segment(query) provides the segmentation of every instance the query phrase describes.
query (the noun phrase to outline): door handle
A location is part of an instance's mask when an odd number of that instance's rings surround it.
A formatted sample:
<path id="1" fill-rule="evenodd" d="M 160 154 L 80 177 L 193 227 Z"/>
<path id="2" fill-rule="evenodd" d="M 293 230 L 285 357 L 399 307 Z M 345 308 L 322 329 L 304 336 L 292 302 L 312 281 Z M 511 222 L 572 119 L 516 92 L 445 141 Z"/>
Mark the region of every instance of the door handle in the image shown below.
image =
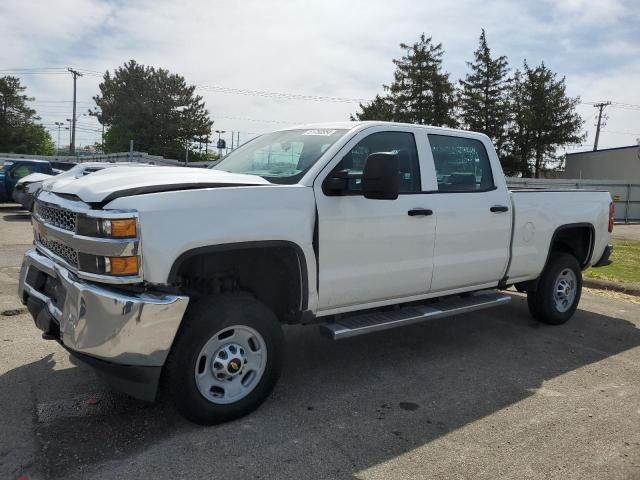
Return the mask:
<path id="1" fill-rule="evenodd" d="M 415 208 L 417 209 L 412 209 L 408 211 L 408 215 L 411 216 L 429 216 L 433 214 L 433 211 L 429 209 L 419 208 Z"/>
<path id="2" fill-rule="evenodd" d="M 494 213 L 506 212 L 510 209 L 509 208 L 508 206 L 499 205 L 495 205 L 491 207 L 490 206 L 490 211 Z"/>

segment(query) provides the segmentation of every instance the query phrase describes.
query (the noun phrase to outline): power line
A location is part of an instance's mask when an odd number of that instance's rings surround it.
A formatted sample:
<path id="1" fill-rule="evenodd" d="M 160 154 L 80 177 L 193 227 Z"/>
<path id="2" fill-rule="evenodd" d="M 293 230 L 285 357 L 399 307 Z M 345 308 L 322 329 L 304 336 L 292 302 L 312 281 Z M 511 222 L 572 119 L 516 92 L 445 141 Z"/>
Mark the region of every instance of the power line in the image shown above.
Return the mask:
<path id="1" fill-rule="evenodd" d="M 613 134 L 624 135 L 635 135 L 640 136 L 640 133 L 636 132 L 624 131 L 617 131 L 605 129 L 602 129 L 602 132 Z"/>
<path id="2" fill-rule="evenodd" d="M 212 85 L 197 85 L 197 88 L 207 91 L 212 91 L 220 93 L 240 95 L 251 96 L 256 96 L 266 98 L 274 98 L 290 100 L 315 101 L 320 102 L 343 103 L 360 103 L 368 101 L 368 99 L 356 98 L 336 97 L 313 95 L 294 93 L 276 92 L 255 90 L 231 88 Z"/>
<path id="3" fill-rule="evenodd" d="M 640 104 L 634 104 L 622 102 L 610 101 L 609 103 L 612 108 L 627 109 L 634 110 L 640 110 Z M 592 106 L 598 106 L 599 104 L 605 102 L 585 101 L 581 101 L 580 104 Z"/>

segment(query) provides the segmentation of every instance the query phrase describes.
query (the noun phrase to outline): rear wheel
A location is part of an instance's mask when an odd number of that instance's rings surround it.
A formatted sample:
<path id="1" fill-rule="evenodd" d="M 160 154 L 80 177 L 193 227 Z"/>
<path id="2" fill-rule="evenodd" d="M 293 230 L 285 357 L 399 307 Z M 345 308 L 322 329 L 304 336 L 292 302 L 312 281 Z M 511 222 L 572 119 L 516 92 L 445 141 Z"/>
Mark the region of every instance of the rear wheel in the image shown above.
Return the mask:
<path id="1" fill-rule="evenodd" d="M 179 412 L 193 422 L 206 425 L 219 423 L 243 416 L 258 407 L 270 393 L 280 374 L 284 348 L 283 332 L 275 315 L 264 305 L 249 295 L 235 294 L 201 300 L 188 310 L 167 362 L 166 379 L 171 396 Z"/>
<path id="2" fill-rule="evenodd" d="M 582 285 L 582 272 L 578 262 L 574 256 L 564 253 L 554 253 L 539 280 L 536 291 L 527 292 L 527 300 L 530 312 L 534 318 L 542 322 L 555 325 L 564 323 L 572 317 L 580 300 Z"/>

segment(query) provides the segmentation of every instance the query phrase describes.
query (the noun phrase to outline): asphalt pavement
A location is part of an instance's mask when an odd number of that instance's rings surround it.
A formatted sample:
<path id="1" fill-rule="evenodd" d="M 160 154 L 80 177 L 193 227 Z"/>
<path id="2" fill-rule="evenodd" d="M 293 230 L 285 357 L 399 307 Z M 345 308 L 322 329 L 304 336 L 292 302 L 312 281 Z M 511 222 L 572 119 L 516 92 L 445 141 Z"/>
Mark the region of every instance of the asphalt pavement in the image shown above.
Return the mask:
<path id="1" fill-rule="evenodd" d="M 328 478 L 391 479 L 508 478 L 529 479 L 640 479 L 640 302 L 632 297 L 585 291 L 579 310 L 569 323 L 556 327 L 541 325 L 529 316 L 523 296 L 514 292 L 509 306 L 334 342 L 321 337 L 316 327 L 285 327 L 288 350 L 285 370 L 273 394 L 258 411 L 240 420 L 213 427 L 198 427 L 182 419 L 167 400 L 150 405 L 108 389 L 87 366 L 76 365 L 56 342 L 43 340 L 15 295 L 21 257 L 32 241 L 29 217 L 10 205 L 0 205 L 0 468 L 0 478 L 63 479 L 323 479 Z"/>

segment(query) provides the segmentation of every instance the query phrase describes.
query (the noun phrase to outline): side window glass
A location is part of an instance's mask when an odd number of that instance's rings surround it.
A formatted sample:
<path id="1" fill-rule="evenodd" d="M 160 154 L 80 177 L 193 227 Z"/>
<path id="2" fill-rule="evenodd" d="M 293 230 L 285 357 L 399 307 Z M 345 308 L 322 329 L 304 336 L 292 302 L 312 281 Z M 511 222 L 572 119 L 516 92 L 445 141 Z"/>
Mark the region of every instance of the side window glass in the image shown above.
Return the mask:
<path id="1" fill-rule="evenodd" d="M 482 142 L 475 139 L 443 135 L 429 134 L 428 136 L 435 164 L 437 179 L 438 191 L 452 192 L 471 191 L 485 191 L 494 187 L 494 183 L 490 163 L 487 152 Z"/>
<path id="2" fill-rule="evenodd" d="M 22 178 L 32 173 L 32 167 L 28 165 L 20 165 L 13 169 L 12 173 L 15 178 Z"/>
<path id="3" fill-rule="evenodd" d="M 334 172 L 341 171 L 347 171 L 349 176 L 347 193 L 356 193 L 362 190 L 361 181 L 359 177 L 362 173 L 366 159 L 371 153 L 390 152 L 396 153 L 399 157 L 400 164 L 399 193 L 412 193 L 421 191 L 419 164 L 417 150 L 413 133 L 404 132 L 379 132 L 370 135 L 362 140 L 348 152 L 334 169 Z"/>

